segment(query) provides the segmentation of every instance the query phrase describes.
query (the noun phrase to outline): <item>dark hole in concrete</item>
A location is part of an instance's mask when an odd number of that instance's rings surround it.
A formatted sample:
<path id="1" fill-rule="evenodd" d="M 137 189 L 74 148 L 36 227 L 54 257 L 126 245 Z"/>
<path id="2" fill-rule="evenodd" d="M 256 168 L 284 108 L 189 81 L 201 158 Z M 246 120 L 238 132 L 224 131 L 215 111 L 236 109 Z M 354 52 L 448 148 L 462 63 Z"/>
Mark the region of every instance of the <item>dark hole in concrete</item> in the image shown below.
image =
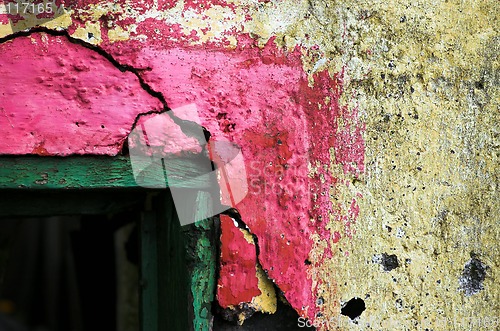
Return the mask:
<path id="1" fill-rule="evenodd" d="M 346 303 L 345 303 L 341 309 L 341 314 L 345 316 L 347 316 L 352 320 L 353 320 L 361 315 L 361 314 L 366 308 L 365 304 L 363 299 L 356 297 L 354 297 Z"/>
<path id="2" fill-rule="evenodd" d="M 393 255 L 389 255 L 385 253 L 382 254 L 381 264 L 383 267 L 385 272 L 386 271 L 390 271 L 400 266 L 396 255 L 392 254 Z"/>

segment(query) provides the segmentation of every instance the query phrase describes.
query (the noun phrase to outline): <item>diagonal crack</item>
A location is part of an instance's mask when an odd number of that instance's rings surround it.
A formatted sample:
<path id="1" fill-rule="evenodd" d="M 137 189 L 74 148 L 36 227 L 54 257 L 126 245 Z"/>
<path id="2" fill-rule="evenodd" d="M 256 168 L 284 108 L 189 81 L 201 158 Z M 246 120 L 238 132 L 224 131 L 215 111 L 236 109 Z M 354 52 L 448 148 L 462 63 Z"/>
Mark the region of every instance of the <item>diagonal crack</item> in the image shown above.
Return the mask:
<path id="1" fill-rule="evenodd" d="M 122 72 L 132 72 L 138 79 L 142 88 L 152 96 L 158 99 L 163 105 L 165 110 L 170 110 L 162 93 L 153 89 L 150 85 L 146 83 L 140 74 L 141 71 L 146 71 L 151 70 L 150 68 L 144 69 L 138 69 L 128 65 L 119 63 L 113 56 L 100 47 L 86 42 L 82 40 L 71 36 L 67 30 L 55 30 L 40 26 L 17 32 L 2 38 L 0 38 L 0 44 L 4 43 L 19 37 L 28 37 L 33 34 L 38 33 L 45 33 L 54 36 L 61 36 L 67 38 L 72 43 L 82 46 L 95 52 L 105 58 L 119 70 Z"/>
<path id="2" fill-rule="evenodd" d="M 121 63 L 105 50 L 102 47 L 88 43 L 80 39 L 71 36 L 67 30 L 55 30 L 39 26 L 27 30 L 19 31 L 5 37 L 0 38 L 0 44 L 5 43 L 19 37 L 28 37 L 33 34 L 38 33 L 45 33 L 52 36 L 58 36 L 67 38 L 71 43 L 76 44 L 91 50 L 97 53 L 106 59 L 121 72 L 130 72 L 136 76 L 142 88 L 150 95 L 160 101 L 163 107 L 160 111 L 153 110 L 139 114 L 135 119 L 133 124 L 131 130 L 135 128 L 140 117 L 152 114 L 168 113 L 171 118 L 181 129 L 186 135 L 195 137 L 203 147 L 209 141 L 211 134 L 205 127 L 201 126 L 204 134 L 201 138 L 198 134 L 200 125 L 192 121 L 182 119 L 176 116 L 168 105 L 165 97 L 162 92 L 156 90 L 146 82 L 141 73 L 147 71 L 151 71 L 151 68 L 139 69 L 129 65 Z M 257 235 L 253 233 L 246 223 L 245 224 L 238 210 L 233 207 L 221 213 L 232 217 L 237 223 L 239 228 L 248 231 L 253 238 L 256 250 L 256 263 L 262 265 L 259 257 L 261 252 Z M 273 279 L 269 276 L 268 271 L 263 268 L 267 276 L 274 284 L 276 290 L 284 294 L 279 288 Z M 217 252 L 218 260 L 221 252 Z"/>
<path id="3" fill-rule="evenodd" d="M 270 321 L 278 319 L 289 318 L 297 320 L 300 316 L 289 302 L 284 291 L 279 286 L 262 264 L 260 256 L 260 250 L 258 238 L 251 230 L 243 220 L 238 210 L 233 207 L 219 214 L 226 215 L 230 217 L 236 222 L 239 229 L 250 234 L 253 239 L 256 251 L 256 267 L 263 269 L 266 279 L 272 282 L 272 286 L 277 298 L 277 305 L 275 313 L 267 312 L 265 313 L 277 316 L 272 319 L 268 317 L 266 319 Z M 214 316 L 233 325 L 237 324 L 241 325 L 248 320 L 250 324 L 247 328 L 250 329 L 263 325 L 259 317 L 252 322 L 249 321 L 256 312 L 262 312 L 256 306 L 252 306 L 250 302 L 243 302 L 231 308 L 224 308 L 219 305 L 216 298 L 213 303 L 213 308 Z M 220 278 L 220 261 L 221 257 L 219 249 L 217 255 L 216 275 Z M 219 230 L 216 234 L 217 238 L 220 238 L 220 223 L 218 226 Z M 290 309 L 291 313 L 285 317 L 285 313 L 286 309 Z M 217 298 L 217 289 L 216 287 L 214 297 Z M 220 239 L 218 240 L 219 246 L 221 245 Z M 290 308 L 285 308 L 287 306 Z M 242 316 L 244 316 L 242 321 Z"/>
<path id="4" fill-rule="evenodd" d="M 269 280 L 273 283 L 273 287 L 277 295 L 281 296 L 279 300 L 283 300 L 286 305 L 292 307 L 288 301 L 284 292 L 269 274 L 268 270 L 265 269 L 260 258 L 261 251 L 258 237 L 243 220 L 241 215 L 236 208 L 230 208 L 220 214 L 229 216 L 237 223 L 237 227 L 242 230 L 247 232 L 251 235 L 256 251 L 256 265 L 261 267 L 267 278 Z M 247 303 L 242 303 L 239 307 L 235 307 L 235 310 L 230 310 L 224 309 L 219 306 L 215 306 L 214 309 L 218 314 L 228 321 L 237 318 L 236 316 L 241 313 L 248 314 L 245 320 L 251 317 L 255 312 L 254 308 L 250 307 Z M 217 275 L 220 276 L 220 250 L 217 253 Z M 220 233 L 219 231 L 216 236 L 220 238 Z M 216 288 L 214 292 L 218 292 Z M 219 239 L 219 246 L 221 243 Z M 213 302 L 216 304 L 217 300 Z M 219 226 L 219 230 L 220 231 L 220 225 Z"/>
<path id="5" fill-rule="evenodd" d="M 198 135 L 200 125 L 194 122 L 177 117 L 171 110 L 166 101 L 166 99 L 162 92 L 156 90 L 146 82 L 141 73 L 145 71 L 151 71 L 151 68 L 139 69 L 129 65 L 121 63 L 117 60 L 109 53 L 100 46 L 94 45 L 77 38 L 71 36 L 67 30 L 55 30 L 44 27 L 38 26 L 27 30 L 19 31 L 4 37 L 0 38 L 0 44 L 7 42 L 20 37 L 28 37 L 33 34 L 38 33 L 44 33 L 53 36 L 65 37 L 68 41 L 96 52 L 107 60 L 121 72 L 130 72 L 136 76 L 143 90 L 153 97 L 159 100 L 163 106 L 161 111 L 153 110 L 139 114 L 135 119 L 132 125 L 131 130 L 135 128 L 140 117 L 152 114 L 168 113 L 171 118 L 181 129 L 186 135 L 195 137 L 199 142 L 202 147 L 206 144 L 211 135 L 207 129 L 202 126 L 204 136 Z"/>
<path id="6" fill-rule="evenodd" d="M 230 208 L 220 213 L 221 214 L 226 215 L 230 217 L 237 223 L 238 227 L 239 228 L 248 232 L 252 237 L 256 248 L 256 252 L 257 260 L 260 264 L 259 256 L 260 254 L 260 250 L 257 235 L 253 233 L 247 224 L 242 220 L 242 216 L 236 208 Z"/>
<path id="7" fill-rule="evenodd" d="M 121 72 L 130 72 L 136 76 L 141 86 L 146 92 L 160 101 L 163 106 L 162 111 L 157 111 L 153 110 L 139 114 L 135 119 L 133 124 L 131 130 L 135 128 L 140 117 L 152 114 L 168 113 L 172 119 L 182 130 L 185 134 L 189 135 L 189 133 L 198 132 L 199 126 L 197 123 L 179 118 L 171 110 L 166 101 L 165 97 L 162 92 L 154 90 L 142 77 L 141 72 L 153 70 L 151 68 L 143 69 L 139 69 L 132 66 L 121 63 L 117 60 L 109 53 L 99 46 L 91 44 L 80 39 L 71 36 L 67 30 L 55 30 L 40 26 L 37 26 L 30 29 L 16 32 L 5 37 L 0 38 L 0 44 L 10 41 L 16 38 L 24 37 L 28 37 L 33 34 L 38 33 L 45 33 L 52 36 L 58 36 L 67 38 L 71 43 L 76 44 L 91 50 L 97 53 L 106 59 Z M 231 208 L 220 214 L 225 214 L 231 217 L 237 221 L 239 227 L 248 231 L 254 239 L 258 259 L 260 251 L 258 244 L 258 238 L 242 220 L 242 218 L 237 209 Z M 203 147 L 209 141 L 211 134 L 206 128 L 202 126 L 205 137 L 197 137 Z M 215 167 L 214 162 L 211 166 Z"/>

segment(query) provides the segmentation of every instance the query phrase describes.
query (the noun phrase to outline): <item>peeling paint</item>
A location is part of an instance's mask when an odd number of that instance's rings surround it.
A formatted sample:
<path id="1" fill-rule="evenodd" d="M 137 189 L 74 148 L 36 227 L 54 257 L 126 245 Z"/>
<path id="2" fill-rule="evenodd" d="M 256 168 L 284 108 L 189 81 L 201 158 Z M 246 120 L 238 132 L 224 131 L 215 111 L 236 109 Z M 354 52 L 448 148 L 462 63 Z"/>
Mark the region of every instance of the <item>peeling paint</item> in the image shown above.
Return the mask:
<path id="1" fill-rule="evenodd" d="M 256 275 L 255 268 L 257 261 L 256 251 L 253 243 L 246 241 L 244 233 L 237 227 L 233 227 L 233 221 L 229 216 L 221 215 L 221 241 L 226 244 L 222 246 L 220 261 L 220 274 L 218 284 L 217 296 L 218 302 L 223 308 L 233 308 L 241 303 L 251 302 L 253 298 L 261 295 L 258 285 L 259 280 Z"/>
<path id="2" fill-rule="evenodd" d="M 249 171 L 249 184 L 254 193 L 238 205 L 241 218 L 258 239 L 260 263 L 266 275 L 279 287 L 294 308 L 324 330 L 333 317 L 340 329 L 355 330 L 367 327 L 448 330 L 461 326 L 437 322 L 472 316 L 499 316 L 498 261 L 498 153 L 498 5 L 496 1 L 388 2 L 364 1 L 327 2 L 323 1 L 124 1 L 89 4 L 77 2 L 69 15 L 43 24 L 52 29 L 65 28 L 70 35 L 100 47 L 122 64 L 137 69 L 137 75 L 155 91 L 160 92 L 171 109 L 195 102 L 202 115 L 202 123 L 212 134 L 214 140 L 225 139 L 240 145 Z M 250 262 L 234 270 L 248 275 L 249 282 L 233 283 L 223 290 L 233 294 L 220 299 L 225 306 L 252 303 L 264 292 L 258 282 L 265 277 L 257 268 L 255 247 L 245 239 L 241 231 L 230 222 L 224 226 L 235 237 L 222 240 L 222 249 L 236 261 L 240 256 L 229 248 L 242 250 Z M 121 116 L 109 120 L 122 142 L 137 114 L 161 107 L 155 99 L 144 109 L 131 111 L 127 121 Z M 489 269 L 478 284 L 471 282 L 474 295 L 467 295 L 465 284 L 472 265 L 470 251 Z M 364 300 L 365 308 L 354 324 L 341 313 L 341 305 L 355 298 Z M 0 148 L 3 153 L 57 153 L 40 140 L 28 143 L 26 150 Z M 19 124 L 8 110 L 0 112 L 2 128 Z M 1 19 L 0 37 L 12 33 L 12 26 Z M 29 25 L 21 20 L 14 25 L 16 32 Z M 141 92 L 140 86 L 117 81 L 116 86 L 128 85 Z M 79 146 L 75 152 L 92 153 L 91 149 Z M 0 45 L 5 50 L 16 39 Z"/>

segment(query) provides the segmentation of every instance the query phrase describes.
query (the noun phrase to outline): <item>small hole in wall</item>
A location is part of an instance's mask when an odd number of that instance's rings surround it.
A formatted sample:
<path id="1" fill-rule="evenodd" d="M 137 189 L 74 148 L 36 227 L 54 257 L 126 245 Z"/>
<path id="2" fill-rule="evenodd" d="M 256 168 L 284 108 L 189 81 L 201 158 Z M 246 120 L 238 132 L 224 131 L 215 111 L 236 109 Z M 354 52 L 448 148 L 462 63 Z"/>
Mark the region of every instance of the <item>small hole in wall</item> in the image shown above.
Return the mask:
<path id="1" fill-rule="evenodd" d="M 103 125 L 101 125 L 101 128 L 104 129 L 106 127 Z"/>
<path id="2" fill-rule="evenodd" d="M 345 316 L 347 316 L 352 320 L 353 320 L 361 315 L 361 314 L 366 308 L 365 304 L 363 299 L 355 297 L 345 303 L 341 309 L 341 314 Z"/>

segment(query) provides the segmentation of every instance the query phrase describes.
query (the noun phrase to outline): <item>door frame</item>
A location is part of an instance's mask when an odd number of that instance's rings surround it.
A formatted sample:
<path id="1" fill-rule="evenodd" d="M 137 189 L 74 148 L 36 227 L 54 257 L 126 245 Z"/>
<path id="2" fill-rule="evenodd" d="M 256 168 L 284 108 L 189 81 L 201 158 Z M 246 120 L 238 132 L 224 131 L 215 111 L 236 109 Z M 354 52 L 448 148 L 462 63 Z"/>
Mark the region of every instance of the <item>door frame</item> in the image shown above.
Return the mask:
<path id="1" fill-rule="evenodd" d="M 48 216 L 73 214 L 106 214 L 121 210 L 132 204 L 142 204 L 140 227 L 140 315 L 142 331 L 186 330 L 211 331 L 212 319 L 211 306 L 215 296 L 216 238 L 214 223 L 218 219 L 214 217 L 181 227 L 170 189 L 174 187 L 185 189 L 192 193 L 191 212 L 206 215 L 206 209 L 211 207 L 211 198 L 205 181 L 167 181 L 164 189 L 152 189 L 138 186 L 133 174 L 130 158 L 126 156 L 72 156 L 68 157 L 30 156 L 0 156 L 0 217 L 17 217 Z M 204 171 L 195 160 L 178 158 L 169 162 L 168 166 L 188 176 Z"/>

